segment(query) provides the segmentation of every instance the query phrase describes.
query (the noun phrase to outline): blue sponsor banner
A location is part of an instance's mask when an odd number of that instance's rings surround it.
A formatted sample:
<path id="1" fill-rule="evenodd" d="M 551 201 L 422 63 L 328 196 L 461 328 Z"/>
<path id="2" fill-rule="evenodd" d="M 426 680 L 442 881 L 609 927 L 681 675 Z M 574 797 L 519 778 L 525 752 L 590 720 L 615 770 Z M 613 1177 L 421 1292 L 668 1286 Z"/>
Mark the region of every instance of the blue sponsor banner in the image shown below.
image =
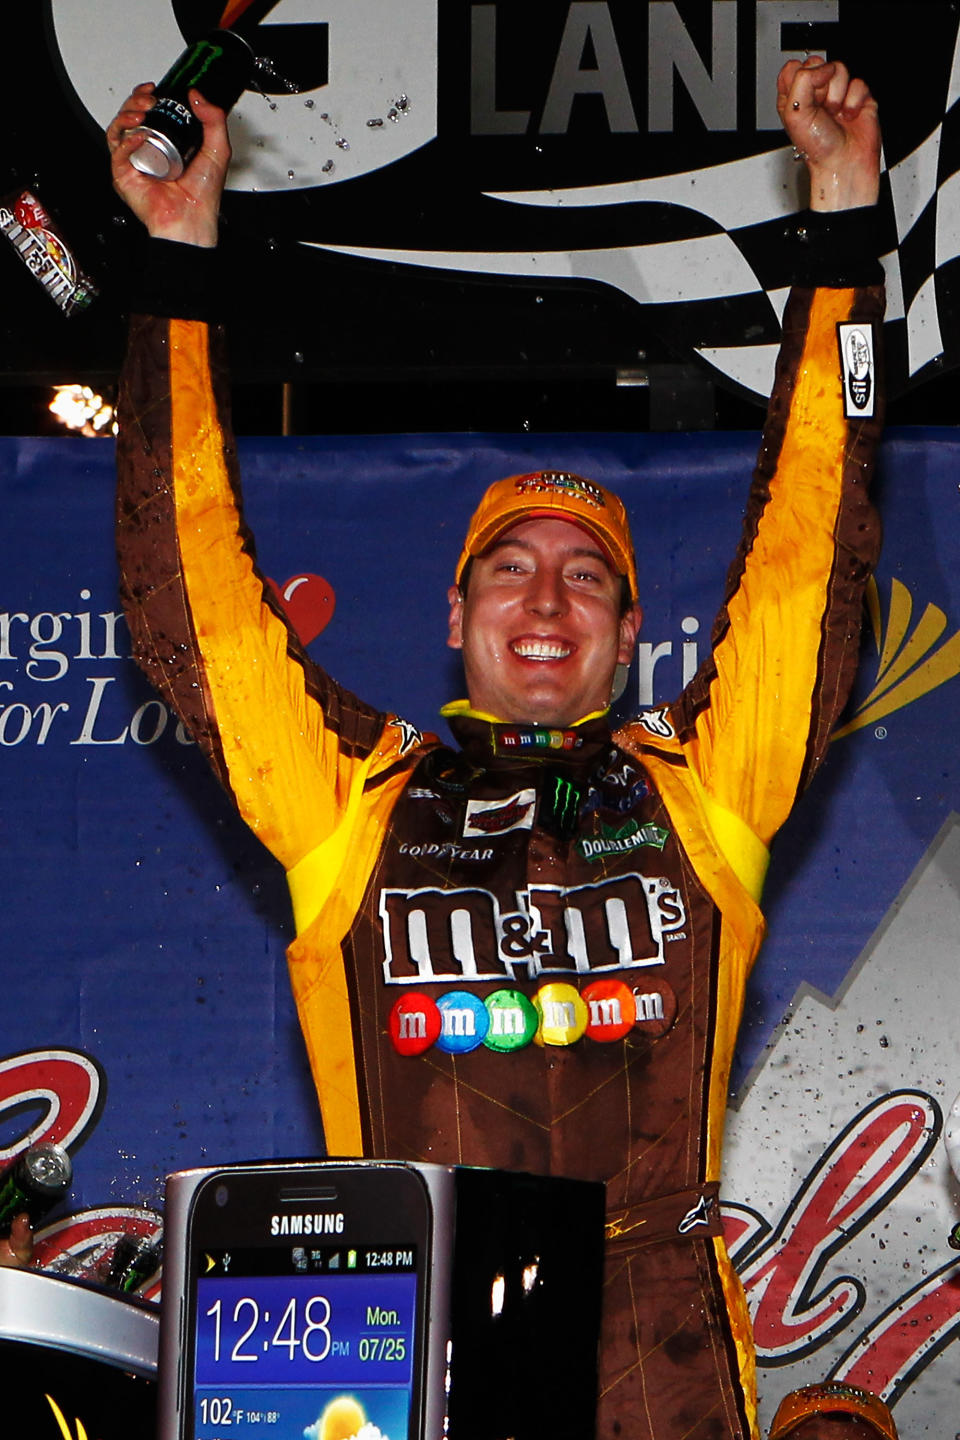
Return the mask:
<path id="1" fill-rule="evenodd" d="M 77 1170 L 75 1197 L 88 1202 L 155 1198 L 166 1171 L 202 1161 L 319 1152 L 322 1140 L 286 982 L 283 953 L 292 933 L 283 874 L 236 818 L 194 748 L 130 662 L 126 625 L 118 613 L 112 531 L 113 444 L 3 440 L 0 448 L 5 521 L 0 589 L 0 820 L 6 876 L 5 987 L 0 1054 L 69 1045 L 92 1055 L 107 1073 L 110 1099 Z M 462 691 L 456 655 L 445 648 L 446 595 L 469 514 L 486 482 L 540 464 L 584 472 L 625 495 L 637 541 L 645 621 L 623 708 L 671 699 L 702 654 L 734 549 L 756 441 L 751 435 L 686 436 L 398 437 L 242 441 L 246 504 L 263 570 L 298 601 L 301 628 L 325 626 L 308 648 L 343 684 L 427 729 L 439 726 L 439 705 Z M 880 488 L 887 538 L 878 578 L 882 650 L 912 605 L 899 653 L 910 661 L 886 692 L 891 711 L 835 742 L 823 771 L 777 842 L 765 899 L 772 930 L 751 989 L 739 1066 L 749 1066 L 801 980 L 832 994 L 955 802 L 954 675 L 909 704 L 909 679 L 933 661 L 960 623 L 960 540 L 955 526 L 958 441 L 951 430 L 893 435 L 885 444 Z M 858 701 L 873 689 L 880 657 L 867 631 Z M 24 1125 L 10 1119 L 4 1144 Z"/>
<path id="2" fill-rule="evenodd" d="M 159 1209 L 165 1173 L 199 1163 L 323 1153 L 322 1132 L 287 982 L 284 951 L 293 934 L 283 873 L 234 814 L 197 752 L 135 669 L 119 608 L 112 534 L 113 444 L 0 440 L 4 524 L 0 573 L 0 838 L 4 865 L 3 1004 L 0 1013 L 0 1158 L 20 1150 L 28 1136 L 57 1130 L 75 1151 L 71 1210 L 95 1206 L 99 1217 L 137 1206 Z M 672 699 L 703 654 L 736 543 L 757 438 L 733 433 L 684 436 L 419 436 L 242 441 L 247 514 L 257 536 L 259 563 L 286 597 L 313 657 L 367 701 L 391 707 L 423 729 L 437 728 L 439 705 L 462 692 L 456 655 L 446 648 L 446 595 L 468 518 L 485 484 L 502 475 L 547 465 L 588 474 L 625 496 L 637 541 L 645 622 L 622 711 Z M 776 843 L 765 900 L 771 931 L 750 988 L 737 1063 L 737 1085 L 753 1067 L 800 986 L 834 996 L 956 807 L 959 738 L 954 720 L 960 664 L 960 440 L 952 429 L 895 432 L 885 440 L 878 489 L 888 535 L 875 586 L 856 695 L 822 771 Z M 901 1082 L 934 1093 L 957 1078 L 927 1075 L 921 1049 Z M 919 955 L 903 956 L 914 987 L 924 983 Z"/>

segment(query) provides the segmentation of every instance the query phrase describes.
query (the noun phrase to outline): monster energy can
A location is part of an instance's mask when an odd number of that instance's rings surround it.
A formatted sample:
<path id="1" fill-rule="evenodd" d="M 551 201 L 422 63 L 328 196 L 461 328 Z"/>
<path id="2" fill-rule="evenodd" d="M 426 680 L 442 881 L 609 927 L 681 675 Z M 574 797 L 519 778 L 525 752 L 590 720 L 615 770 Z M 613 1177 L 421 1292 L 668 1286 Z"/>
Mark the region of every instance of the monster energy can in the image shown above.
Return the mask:
<path id="1" fill-rule="evenodd" d="M 162 1262 L 163 1248 L 163 1232 L 161 1226 L 151 1233 L 139 1236 L 126 1231 L 118 1240 L 112 1255 L 107 1275 L 104 1282 L 107 1286 L 125 1293 L 134 1293 L 157 1272 Z"/>
<path id="2" fill-rule="evenodd" d="M 216 30 L 196 42 L 185 51 L 163 77 L 155 89 L 155 102 L 144 122 L 132 132 L 143 136 L 143 142 L 130 156 L 131 163 L 141 172 L 162 180 L 177 180 L 202 144 L 203 129 L 189 105 L 188 92 L 195 87 L 208 101 L 228 111 L 246 87 L 254 67 L 255 57 L 248 43 L 232 31 Z"/>
<path id="3" fill-rule="evenodd" d="M 33 1225 L 67 1194 L 72 1178 L 72 1163 L 66 1151 L 58 1145 L 50 1142 L 42 1142 L 27 1148 L 0 1176 L 0 1235 L 8 1235 L 14 1218 L 25 1212 Z"/>

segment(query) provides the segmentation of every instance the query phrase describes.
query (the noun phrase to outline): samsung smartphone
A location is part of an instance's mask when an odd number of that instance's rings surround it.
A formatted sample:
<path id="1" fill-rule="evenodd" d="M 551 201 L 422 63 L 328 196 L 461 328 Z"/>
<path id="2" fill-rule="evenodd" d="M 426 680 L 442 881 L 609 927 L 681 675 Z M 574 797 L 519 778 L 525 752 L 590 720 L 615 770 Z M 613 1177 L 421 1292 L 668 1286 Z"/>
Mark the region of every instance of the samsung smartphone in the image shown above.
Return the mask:
<path id="1" fill-rule="evenodd" d="M 271 1162 L 181 1173 L 168 1179 L 160 1379 L 160 1440 L 351 1440 L 415 1440 L 420 1437 L 432 1214 L 427 1186 L 416 1170 L 401 1164 L 361 1162 Z"/>

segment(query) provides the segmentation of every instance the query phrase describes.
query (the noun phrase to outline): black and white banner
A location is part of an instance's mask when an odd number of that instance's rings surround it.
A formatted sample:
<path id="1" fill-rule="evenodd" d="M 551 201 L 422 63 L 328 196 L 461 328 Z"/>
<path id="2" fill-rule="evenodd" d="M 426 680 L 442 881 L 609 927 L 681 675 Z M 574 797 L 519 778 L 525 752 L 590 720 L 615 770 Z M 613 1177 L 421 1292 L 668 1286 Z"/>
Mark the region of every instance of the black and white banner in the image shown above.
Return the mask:
<path id="1" fill-rule="evenodd" d="M 759 396 L 768 390 L 788 279 L 781 242 L 782 219 L 799 206 L 802 177 L 775 116 L 775 78 L 784 59 L 814 51 L 843 59 L 869 82 L 882 106 L 886 172 L 879 225 L 890 291 L 888 337 L 893 394 L 957 364 L 960 185 L 958 10 L 954 3 L 869 3 L 865 0 L 426 0 L 280 0 L 259 31 L 261 93 L 245 93 L 230 120 L 235 154 L 226 205 L 238 372 L 250 378 L 292 378 L 339 369 L 414 375 L 426 365 L 497 368 L 540 364 L 630 367 L 639 349 L 678 361 L 698 357 L 720 381 Z M 98 313 L 70 329 L 11 255 L 1 254 L 6 369 L 48 370 L 58 356 L 109 371 L 117 353 L 123 270 L 132 230 L 109 187 L 101 131 L 135 82 L 160 75 L 188 40 L 217 21 L 220 0 L 102 0 L 95 6 L 50 0 L 18 20 L 31 59 L 6 90 L 11 183 L 34 183 L 106 290 Z"/>

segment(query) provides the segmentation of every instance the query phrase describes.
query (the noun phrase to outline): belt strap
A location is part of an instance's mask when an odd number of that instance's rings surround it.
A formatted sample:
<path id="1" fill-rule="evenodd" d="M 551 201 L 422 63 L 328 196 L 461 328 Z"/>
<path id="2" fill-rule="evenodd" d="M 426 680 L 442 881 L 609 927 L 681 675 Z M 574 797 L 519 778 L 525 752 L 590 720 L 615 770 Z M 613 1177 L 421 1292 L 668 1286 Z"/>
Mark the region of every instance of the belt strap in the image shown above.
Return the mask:
<path id="1" fill-rule="evenodd" d="M 685 1238 L 695 1239 L 722 1235 L 723 1227 L 718 1195 L 719 1182 L 706 1182 L 699 1186 L 669 1195 L 657 1197 L 625 1208 L 608 1212 L 605 1232 L 607 1249 L 615 1253 L 642 1248 L 652 1244 Z"/>

